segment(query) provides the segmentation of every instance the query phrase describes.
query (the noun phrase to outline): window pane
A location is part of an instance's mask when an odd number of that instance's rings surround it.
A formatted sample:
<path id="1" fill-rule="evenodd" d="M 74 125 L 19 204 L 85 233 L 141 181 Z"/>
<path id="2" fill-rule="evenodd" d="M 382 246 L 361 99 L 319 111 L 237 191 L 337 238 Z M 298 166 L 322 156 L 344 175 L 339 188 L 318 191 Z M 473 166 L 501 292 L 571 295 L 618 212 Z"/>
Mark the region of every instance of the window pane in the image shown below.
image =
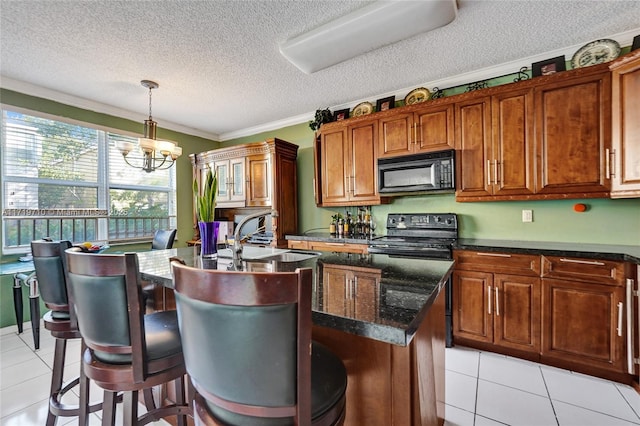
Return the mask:
<path id="1" fill-rule="evenodd" d="M 13 112 L 6 112 L 4 117 L 5 139 L 5 153 L 3 160 L 5 169 L 4 176 L 12 176 L 72 181 L 97 182 L 98 143 L 97 130 Z"/>
<path id="2" fill-rule="evenodd" d="M 97 187 L 84 187 L 37 183 L 29 183 L 7 182 L 5 185 L 5 205 L 11 209 L 70 209 L 97 208 Z"/>

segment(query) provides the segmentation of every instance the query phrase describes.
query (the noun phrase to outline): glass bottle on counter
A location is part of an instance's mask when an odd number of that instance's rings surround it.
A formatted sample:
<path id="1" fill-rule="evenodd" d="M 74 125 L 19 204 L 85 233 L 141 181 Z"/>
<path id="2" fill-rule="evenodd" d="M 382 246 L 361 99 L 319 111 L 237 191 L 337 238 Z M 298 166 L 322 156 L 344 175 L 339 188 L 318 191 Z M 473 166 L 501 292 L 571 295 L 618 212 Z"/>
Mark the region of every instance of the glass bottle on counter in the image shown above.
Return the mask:
<path id="1" fill-rule="evenodd" d="M 348 210 L 346 213 L 346 218 L 344 223 L 344 227 L 343 232 L 344 230 L 344 235 L 347 237 L 351 236 L 353 229 L 351 214 Z"/>
<path id="2" fill-rule="evenodd" d="M 339 237 L 343 237 L 344 235 L 344 219 L 340 218 L 338 221 L 337 226 L 337 236 Z"/>

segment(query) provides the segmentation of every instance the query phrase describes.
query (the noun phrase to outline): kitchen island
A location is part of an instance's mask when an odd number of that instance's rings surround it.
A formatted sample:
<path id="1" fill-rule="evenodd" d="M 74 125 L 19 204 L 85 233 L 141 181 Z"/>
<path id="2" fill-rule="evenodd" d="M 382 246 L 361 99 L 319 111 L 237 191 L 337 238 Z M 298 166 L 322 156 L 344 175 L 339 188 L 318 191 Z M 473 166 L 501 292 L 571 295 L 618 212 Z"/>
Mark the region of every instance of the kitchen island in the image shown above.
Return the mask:
<path id="1" fill-rule="evenodd" d="M 260 259 L 243 260 L 243 270 L 269 272 L 290 271 L 308 266 L 314 270 L 313 287 L 313 338 L 329 347 L 343 360 L 348 372 L 347 409 L 345 425 L 431 425 L 442 424 L 444 420 L 445 328 L 445 314 L 444 287 L 452 272 L 453 261 L 395 258 L 384 255 L 366 255 L 347 253 L 316 253 L 306 259 L 297 261 L 270 260 L 267 255 Z M 155 282 L 167 287 L 173 286 L 168 258 L 176 255 L 191 266 L 207 268 L 226 269 L 230 264 L 230 259 L 209 260 L 200 258 L 194 247 L 138 253 L 142 279 Z"/>

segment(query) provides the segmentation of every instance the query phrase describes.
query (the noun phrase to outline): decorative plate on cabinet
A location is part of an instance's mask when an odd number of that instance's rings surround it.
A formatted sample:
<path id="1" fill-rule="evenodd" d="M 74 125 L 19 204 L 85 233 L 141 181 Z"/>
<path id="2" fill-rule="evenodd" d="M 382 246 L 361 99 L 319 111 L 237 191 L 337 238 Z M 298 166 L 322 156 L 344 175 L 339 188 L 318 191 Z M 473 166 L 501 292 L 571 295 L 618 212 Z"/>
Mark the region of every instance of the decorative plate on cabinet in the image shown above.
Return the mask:
<path id="1" fill-rule="evenodd" d="M 573 69 L 604 63 L 612 60 L 618 57 L 621 51 L 619 43 L 617 41 L 610 39 L 601 39 L 589 43 L 580 48 L 573 56 L 571 60 L 571 65 Z"/>
<path id="2" fill-rule="evenodd" d="M 368 102 L 363 102 L 359 104 L 353 109 L 351 116 L 354 117 L 365 115 L 372 113 L 374 107 L 372 103 Z"/>
<path id="3" fill-rule="evenodd" d="M 407 94 L 404 100 L 405 105 L 411 105 L 417 103 L 423 102 L 429 99 L 432 93 L 427 89 L 421 86 L 421 88 L 417 88 L 413 90 Z"/>

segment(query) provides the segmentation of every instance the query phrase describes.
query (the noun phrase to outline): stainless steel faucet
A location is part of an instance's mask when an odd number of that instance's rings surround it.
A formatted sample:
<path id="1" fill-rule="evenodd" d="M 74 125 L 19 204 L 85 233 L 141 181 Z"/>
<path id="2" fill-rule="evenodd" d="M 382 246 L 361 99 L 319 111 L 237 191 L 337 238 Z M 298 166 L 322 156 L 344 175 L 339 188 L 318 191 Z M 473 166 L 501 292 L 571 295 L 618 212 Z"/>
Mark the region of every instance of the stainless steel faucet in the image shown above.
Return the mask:
<path id="1" fill-rule="evenodd" d="M 243 248 L 242 244 L 241 231 L 245 224 L 250 220 L 264 216 L 270 215 L 273 217 L 277 217 L 279 213 L 275 210 L 264 210 L 249 215 L 244 218 L 238 224 L 235 230 L 234 235 L 233 250 L 232 252 L 234 263 L 237 263 L 242 260 L 242 254 Z"/>

